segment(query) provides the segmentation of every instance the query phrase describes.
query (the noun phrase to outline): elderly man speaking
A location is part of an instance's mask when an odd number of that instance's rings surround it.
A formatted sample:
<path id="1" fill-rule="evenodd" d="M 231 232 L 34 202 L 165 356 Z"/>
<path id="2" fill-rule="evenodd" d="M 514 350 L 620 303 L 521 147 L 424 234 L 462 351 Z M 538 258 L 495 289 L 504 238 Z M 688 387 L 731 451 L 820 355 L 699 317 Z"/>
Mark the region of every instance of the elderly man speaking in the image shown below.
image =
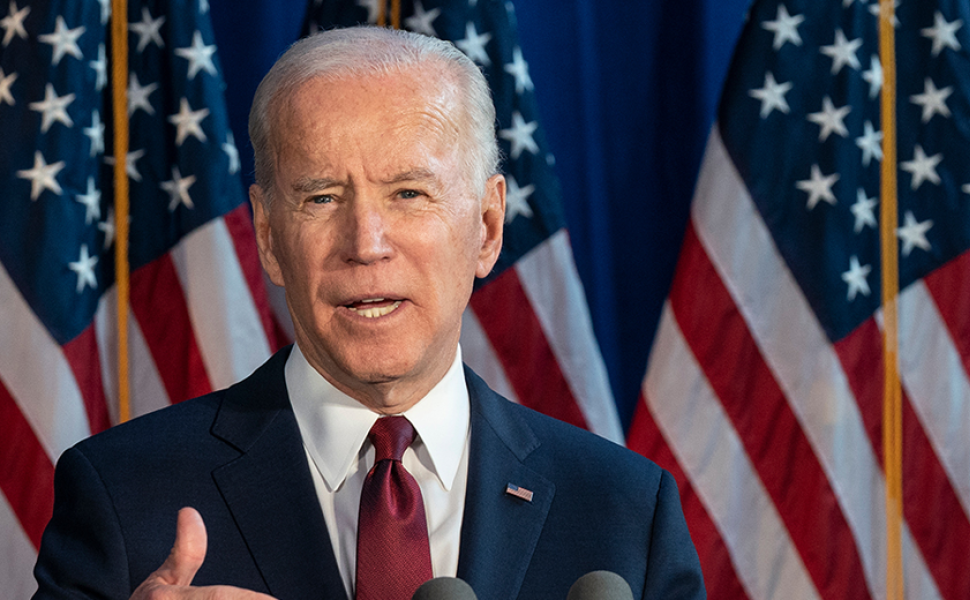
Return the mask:
<path id="1" fill-rule="evenodd" d="M 236 598 L 408 600 L 420 585 L 433 577 L 456 576 L 468 582 L 481 600 L 564 600 L 575 580 L 592 571 L 611 570 L 629 584 L 636 598 L 704 598 L 701 570 L 684 521 L 674 480 L 653 463 L 610 442 L 507 401 L 461 364 L 460 322 L 476 278 L 488 275 L 501 249 L 506 194 L 494 132 L 494 111 L 485 79 L 473 63 L 448 43 L 396 30 L 354 28 L 326 32 L 298 42 L 277 62 L 258 88 L 250 118 L 257 182 L 250 190 L 261 262 L 274 283 L 284 288 L 297 339 L 239 384 L 116 427 L 68 450 L 57 464 L 55 514 L 44 535 L 37 566 L 38 598 Z"/>

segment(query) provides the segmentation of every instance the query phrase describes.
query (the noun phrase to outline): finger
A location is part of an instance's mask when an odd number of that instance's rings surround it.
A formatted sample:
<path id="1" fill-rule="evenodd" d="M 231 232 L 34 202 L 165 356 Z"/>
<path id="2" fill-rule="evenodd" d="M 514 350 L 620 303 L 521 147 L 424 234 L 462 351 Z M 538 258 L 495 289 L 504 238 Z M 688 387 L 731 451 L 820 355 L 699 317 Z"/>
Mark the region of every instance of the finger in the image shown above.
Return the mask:
<path id="1" fill-rule="evenodd" d="M 190 594 L 183 598 L 194 600 L 210 600 L 214 598 L 232 600 L 276 600 L 276 598 L 262 593 L 240 588 L 228 586 L 211 586 L 213 587 L 190 588 Z"/>
<path id="2" fill-rule="evenodd" d="M 139 600 L 163 598 L 170 600 L 278 600 L 273 597 L 265 594 L 241 588 L 229 586 L 217 586 L 201 587 L 160 585 L 157 581 L 145 581 L 133 594 L 129 600 Z"/>
<path id="3" fill-rule="evenodd" d="M 184 507 L 178 513 L 176 537 L 169 556 L 155 574 L 164 584 L 186 586 L 190 585 L 196 573 L 203 563 L 205 558 L 207 547 L 207 536 L 203 519 L 196 509 L 189 507 Z"/>

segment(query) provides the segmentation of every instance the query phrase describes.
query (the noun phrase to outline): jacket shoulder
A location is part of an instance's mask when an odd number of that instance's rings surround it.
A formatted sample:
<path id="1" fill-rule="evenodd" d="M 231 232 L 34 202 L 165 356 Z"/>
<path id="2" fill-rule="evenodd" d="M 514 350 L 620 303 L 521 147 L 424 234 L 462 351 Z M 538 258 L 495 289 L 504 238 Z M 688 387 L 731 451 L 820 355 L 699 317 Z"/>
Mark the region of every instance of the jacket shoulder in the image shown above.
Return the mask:
<path id="1" fill-rule="evenodd" d="M 483 380 L 470 370 L 466 368 L 466 379 L 473 399 L 473 410 L 478 410 L 495 431 L 513 451 L 517 450 L 519 460 L 543 472 L 554 474 L 558 473 L 570 481 L 580 481 L 581 485 L 597 480 L 596 487 L 609 486 L 614 482 L 621 488 L 640 495 L 658 490 L 665 471 L 646 457 L 589 431 L 564 422 L 509 400 L 491 390 Z"/>
<path id="2" fill-rule="evenodd" d="M 180 454 L 196 454 L 205 446 L 213 443 L 218 437 L 218 422 L 242 413 L 252 414 L 255 410 L 274 411 L 288 405 L 282 368 L 290 351 L 288 347 L 274 355 L 249 376 L 230 387 L 159 409 L 110 428 L 78 443 L 74 448 L 94 463 L 101 457 L 114 461 L 120 456 L 176 456 Z"/>

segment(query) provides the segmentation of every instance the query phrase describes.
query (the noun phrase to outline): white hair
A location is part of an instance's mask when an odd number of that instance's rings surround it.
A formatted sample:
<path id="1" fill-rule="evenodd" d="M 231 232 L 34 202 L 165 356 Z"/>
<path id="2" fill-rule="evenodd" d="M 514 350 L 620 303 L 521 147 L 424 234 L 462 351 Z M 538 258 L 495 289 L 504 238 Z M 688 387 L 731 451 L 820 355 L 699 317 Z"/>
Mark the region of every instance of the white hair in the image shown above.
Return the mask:
<path id="1" fill-rule="evenodd" d="M 310 79 L 322 77 L 340 77 L 395 73 L 411 67 L 436 63 L 445 67 L 444 71 L 456 85 L 463 111 L 460 127 L 462 137 L 461 160 L 467 176 L 479 195 L 483 194 L 487 179 L 498 172 L 500 156 L 495 134 L 495 111 L 488 85 L 477 65 L 449 42 L 406 31 L 367 26 L 328 30 L 308 37 L 293 44 L 272 67 L 257 88 L 249 117 L 249 133 L 255 156 L 255 178 L 268 200 L 275 176 L 272 144 L 270 139 L 271 113 L 277 98 L 284 97 Z"/>

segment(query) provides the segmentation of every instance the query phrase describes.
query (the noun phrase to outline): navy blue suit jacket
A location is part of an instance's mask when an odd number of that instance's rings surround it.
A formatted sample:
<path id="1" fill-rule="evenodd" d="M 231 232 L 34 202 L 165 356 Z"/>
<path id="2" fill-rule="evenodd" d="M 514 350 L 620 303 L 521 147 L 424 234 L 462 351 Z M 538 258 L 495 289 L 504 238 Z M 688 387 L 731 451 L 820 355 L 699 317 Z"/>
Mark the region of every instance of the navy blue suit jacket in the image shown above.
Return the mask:
<path id="1" fill-rule="evenodd" d="M 199 509 L 208 530 L 208 554 L 194 585 L 229 584 L 264 592 L 283 600 L 346 599 L 284 381 L 284 364 L 289 352 L 284 349 L 238 385 L 151 414 L 102 433 L 66 451 L 56 467 L 54 516 L 44 535 L 35 572 L 39 584 L 38 599 L 95 598 L 124 599 L 165 560 L 173 542 L 176 512 L 185 505 Z M 704 598 L 699 561 L 686 527 L 673 477 L 648 460 L 603 439 L 510 402 L 493 392 L 471 370 L 465 369 L 471 404 L 471 444 L 466 503 L 462 526 L 458 576 L 470 583 L 480 600 L 564 600 L 573 581 L 591 570 L 606 569 L 624 576 L 637 598 Z M 535 492 L 531 503 L 505 493 L 509 482 Z"/>

